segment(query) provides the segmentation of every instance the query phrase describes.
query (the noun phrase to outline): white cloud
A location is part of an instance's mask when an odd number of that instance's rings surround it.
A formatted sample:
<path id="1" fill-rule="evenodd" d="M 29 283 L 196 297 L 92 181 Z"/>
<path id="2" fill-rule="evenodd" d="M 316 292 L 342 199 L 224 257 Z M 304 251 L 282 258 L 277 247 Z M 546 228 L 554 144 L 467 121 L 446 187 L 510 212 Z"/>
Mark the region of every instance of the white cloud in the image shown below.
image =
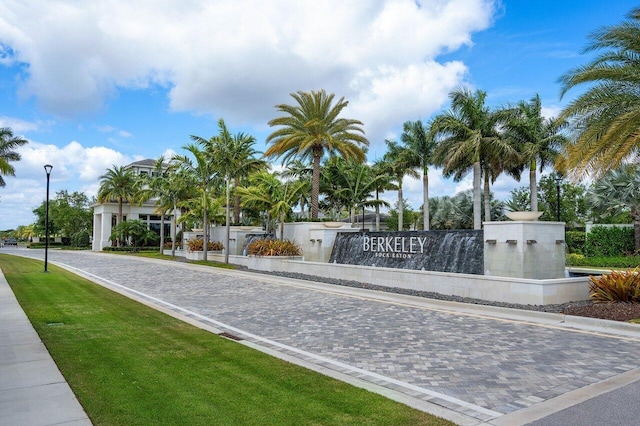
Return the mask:
<path id="1" fill-rule="evenodd" d="M 12 131 L 15 136 L 19 136 L 29 132 L 44 131 L 54 124 L 50 121 L 44 121 L 40 120 L 34 121 L 27 121 L 22 119 L 11 117 L 4 116 L 0 116 L 0 127 L 9 127 Z"/>
<path id="2" fill-rule="evenodd" d="M 140 89 L 159 86 L 169 89 L 169 107 L 175 111 L 186 111 L 226 118 L 241 125 L 267 121 L 273 114 L 275 104 L 289 101 L 288 94 L 298 90 L 325 89 L 351 101 L 353 117 L 363 121 L 368 134 L 377 144 L 385 132 L 408 119 L 426 117 L 440 108 L 450 90 L 461 83 L 466 71 L 465 65 L 457 62 L 436 63 L 438 55 L 471 44 L 471 33 L 488 28 L 495 12 L 497 0 L 434 0 L 429 2 L 409 0 L 374 0 L 303 2 L 292 0 L 239 0 L 235 1 L 169 0 L 159 3 L 140 0 L 93 2 L 30 0 L 25 2 L 6 2 L 0 5 L 0 40 L 5 62 L 28 64 L 21 91 L 22 97 L 34 97 L 45 110 L 61 116 L 71 116 L 102 108 L 119 88 Z"/>
<path id="3" fill-rule="evenodd" d="M 30 141 L 27 145 L 21 146 L 18 150 L 22 157 L 20 161 L 12 163 L 15 170 L 16 177 L 6 176 L 5 180 L 7 184 L 0 193 L 0 229 L 14 228 L 19 225 L 25 225 L 31 223 L 35 220 L 31 210 L 36 207 L 46 198 L 46 175 L 44 169 L 45 164 L 54 165 L 50 177 L 50 196 L 54 197 L 57 191 L 63 190 L 84 192 L 88 197 L 95 196 L 99 185 L 99 177 L 105 173 L 107 169 L 115 165 L 125 165 L 138 159 L 129 157 L 112 149 L 98 146 L 94 147 L 83 147 L 78 141 L 73 141 L 62 147 Z"/>

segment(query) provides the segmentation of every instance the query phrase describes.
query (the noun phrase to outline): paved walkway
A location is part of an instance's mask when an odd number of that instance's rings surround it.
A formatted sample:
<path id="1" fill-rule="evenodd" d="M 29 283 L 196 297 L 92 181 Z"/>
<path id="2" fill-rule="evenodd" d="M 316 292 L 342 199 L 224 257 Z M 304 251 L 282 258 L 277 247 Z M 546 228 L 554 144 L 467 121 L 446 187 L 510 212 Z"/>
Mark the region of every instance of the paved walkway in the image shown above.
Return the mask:
<path id="1" fill-rule="evenodd" d="M 568 415 L 566 409 L 595 396 L 626 386 L 640 385 L 640 329 L 630 326 L 631 330 L 594 331 L 599 321 L 586 326 L 576 321 L 574 329 L 557 314 L 543 314 L 445 302 L 249 273 L 97 253 L 49 251 L 49 259 L 123 293 L 217 332 L 226 332 L 242 338 L 242 343 L 386 395 L 418 408 L 452 420 L 459 424 L 526 424 L 551 414 Z M 42 251 L 23 250 L 14 252 L 33 257 L 42 257 Z"/>
<path id="2" fill-rule="evenodd" d="M 43 344 L 17 301 L 1 271 L 0 272 L 0 425 L 23 426 L 59 425 L 78 426 L 92 425 L 90 421 Z"/>

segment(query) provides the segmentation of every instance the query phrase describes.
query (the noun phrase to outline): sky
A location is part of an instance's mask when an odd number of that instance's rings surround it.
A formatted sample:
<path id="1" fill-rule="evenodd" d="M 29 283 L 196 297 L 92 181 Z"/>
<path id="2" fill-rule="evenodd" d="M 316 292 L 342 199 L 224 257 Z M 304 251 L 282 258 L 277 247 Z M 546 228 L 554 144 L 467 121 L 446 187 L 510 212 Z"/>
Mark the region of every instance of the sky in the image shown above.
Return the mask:
<path id="1" fill-rule="evenodd" d="M 639 3 L 623 0 L 586 0 L 579 2 L 556 0 L 326 0 L 322 1 L 273 0 L 98 0 L 90 2 L 71 0 L 3 0 L 0 4 L 0 127 L 7 127 L 30 142 L 19 149 L 23 160 L 13 163 L 16 177 L 5 176 L 6 186 L 0 188 L 0 231 L 35 222 L 32 210 L 46 198 L 45 164 L 53 165 L 50 187 L 52 199 L 57 191 L 83 191 L 91 198 L 97 193 L 100 178 L 111 166 L 181 153 L 193 134 L 208 139 L 218 133 L 217 120 L 222 117 L 232 133 L 243 131 L 257 137 L 256 150 L 265 151 L 265 139 L 273 130 L 266 122 L 280 115 L 274 105 L 293 102 L 290 93 L 323 89 L 349 101 L 342 116 L 361 120 L 369 142 L 368 162 L 383 157 L 386 139 L 398 138 L 405 120 L 427 120 L 449 108 L 448 94 L 459 86 L 487 91 L 487 104 L 496 108 L 541 95 L 545 115 L 554 116 L 580 91 L 576 88 L 560 99 L 559 76 L 590 60 L 583 51 L 593 30 L 618 23 Z M 471 174 L 460 182 L 444 179 L 440 169 L 429 170 L 430 196 L 451 195 L 471 187 Z M 529 184 L 502 176 L 491 189 L 498 199 L 507 199 L 511 189 Z M 421 179 L 405 179 L 404 194 L 414 209 L 421 205 Z M 383 196 L 393 204 L 396 195 L 390 191 Z"/>

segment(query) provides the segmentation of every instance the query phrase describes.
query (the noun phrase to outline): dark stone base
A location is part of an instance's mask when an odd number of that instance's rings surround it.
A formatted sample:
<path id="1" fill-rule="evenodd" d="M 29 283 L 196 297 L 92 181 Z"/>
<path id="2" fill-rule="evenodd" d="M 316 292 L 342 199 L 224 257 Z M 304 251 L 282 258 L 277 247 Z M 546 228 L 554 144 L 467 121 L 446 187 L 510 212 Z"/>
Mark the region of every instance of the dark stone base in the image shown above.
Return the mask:
<path id="1" fill-rule="evenodd" d="M 484 251 L 483 230 L 455 230 L 453 231 L 415 231 L 391 232 L 338 233 L 335 241 L 330 259 L 330 263 L 336 263 L 419 270 L 461 273 L 484 275 L 484 269 L 483 249 Z"/>

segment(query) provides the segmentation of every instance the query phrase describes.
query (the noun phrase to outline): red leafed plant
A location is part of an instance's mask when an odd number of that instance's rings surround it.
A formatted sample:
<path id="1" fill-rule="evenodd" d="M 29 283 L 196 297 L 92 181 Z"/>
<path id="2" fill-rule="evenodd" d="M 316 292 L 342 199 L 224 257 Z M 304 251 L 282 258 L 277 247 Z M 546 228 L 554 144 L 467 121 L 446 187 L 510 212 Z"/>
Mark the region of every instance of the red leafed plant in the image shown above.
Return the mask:
<path id="1" fill-rule="evenodd" d="M 632 270 L 618 271 L 611 270 L 611 273 L 596 277 L 590 275 L 590 298 L 596 303 L 626 302 L 633 303 L 640 303 L 640 275 L 637 268 Z"/>

